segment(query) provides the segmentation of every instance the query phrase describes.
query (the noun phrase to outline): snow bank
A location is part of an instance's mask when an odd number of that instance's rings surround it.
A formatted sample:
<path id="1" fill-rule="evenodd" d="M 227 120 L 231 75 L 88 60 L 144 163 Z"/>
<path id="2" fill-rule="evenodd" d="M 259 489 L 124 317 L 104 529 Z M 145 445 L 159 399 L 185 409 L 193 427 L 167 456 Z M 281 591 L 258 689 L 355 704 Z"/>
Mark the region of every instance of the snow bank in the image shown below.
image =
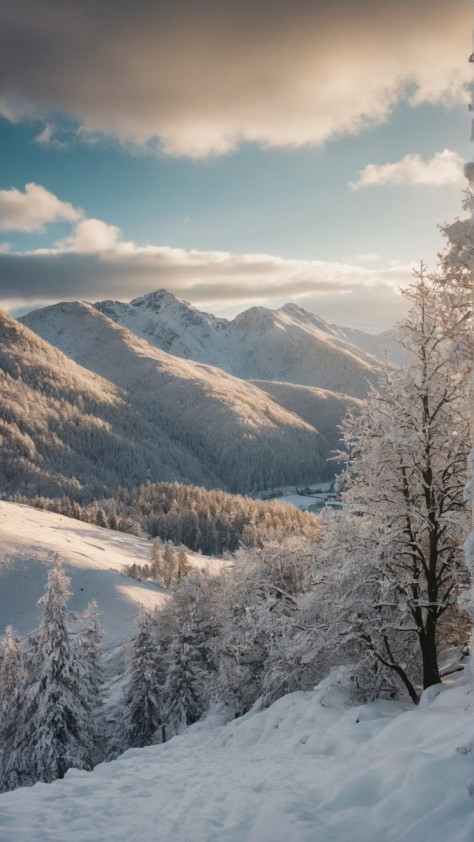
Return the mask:
<path id="1" fill-rule="evenodd" d="M 224 726 L 212 717 L 162 746 L 131 750 L 115 761 L 98 766 L 92 773 L 69 770 L 64 780 L 0 795 L 0 842 L 90 842 L 98 839 L 108 842 L 250 842 L 432 842 L 471 842 L 474 832 L 473 800 L 467 789 L 473 757 L 468 743 L 472 736 L 473 697 L 463 676 L 454 686 L 427 690 L 418 708 L 385 700 L 354 708 L 325 680 L 315 692 L 290 694 L 264 712 L 253 712 Z"/>

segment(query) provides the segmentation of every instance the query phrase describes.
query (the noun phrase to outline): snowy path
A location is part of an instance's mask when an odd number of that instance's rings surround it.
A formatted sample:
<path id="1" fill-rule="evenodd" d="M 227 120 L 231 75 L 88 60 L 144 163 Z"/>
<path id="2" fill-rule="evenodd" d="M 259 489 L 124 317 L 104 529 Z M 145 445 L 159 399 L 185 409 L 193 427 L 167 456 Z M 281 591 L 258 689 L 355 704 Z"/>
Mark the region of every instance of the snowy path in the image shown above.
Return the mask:
<path id="1" fill-rule="evenodd" d="M 316 692 L 291 694 L 262 713 L 252 713 L 223 727 L 213 719 L 192 727 L 187 733 L 162 746 L 131 750 L 111 764 L 103 764 L 90 773 L 71 770 L 63 781 L 0 795 L 0 841 L 5 842 L 188 842 L 420 842 L 471 842 L 474 837 L 474 803 L 467 786 L 473 778 L 472 753 L 465 752 L 473 733 L 473 698 L 464 679 L 456 686 L 444 689 L 434 699 L 425 694 L 419 708 L 383 700 L 366 706 L 346 707 L 340 694 L 328 692 L 325 681 Z"/>

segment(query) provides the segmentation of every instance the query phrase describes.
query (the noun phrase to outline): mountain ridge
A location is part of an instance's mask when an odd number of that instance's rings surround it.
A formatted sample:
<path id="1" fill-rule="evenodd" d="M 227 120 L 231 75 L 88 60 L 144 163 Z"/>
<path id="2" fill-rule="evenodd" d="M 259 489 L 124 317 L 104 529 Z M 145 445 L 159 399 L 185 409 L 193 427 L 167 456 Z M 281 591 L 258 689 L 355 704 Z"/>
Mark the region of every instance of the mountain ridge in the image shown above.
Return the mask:
<path id="1" fill-rule="evenodd" d="M 365 350 L 359 348 L 336 329 L 315 315 L 290 302 L 277 310 L 256 306 L 239 313 L 232 321 L 200 311 L 164 289 L 135 299 L 128 304 L 113 301 L 95 302 L 94 307 L 151 344 L 174 355 L 221 368 L 240 379 L 285 381 L 347 394 L 360 399 L 367 394 L 369 384 L 375 384 L 378 378 L 379 361 Z"/>
<path id="2" fill-rule="evenodd" d="M 318 430 L 276 402 L 265 392 L 216 368 L 173 356 L 149 344 L 83 301 L 56 305 L 33 313 L 35 334 L 64 353 L 85 371 L 91 371 L 119 390 L 130 412 L 138 413 L 147 432 L 147 443 L 155 459 L 162 458 L 165 468 L 146 471 L 142 479 L 177 480 L 235 491 L 247 492 L 275 485 L 297 482 L 327 474 L 326 460 L 329 448 Z M 154 429 L 157 437 L 156 445 L 148 444 Z M 43 346 L 40 356 L 47 360 L 49 351 Z M 23 318 L 23 330 L 30 332 Z M 21 363 L 21 348 L 16 355 Z"/>

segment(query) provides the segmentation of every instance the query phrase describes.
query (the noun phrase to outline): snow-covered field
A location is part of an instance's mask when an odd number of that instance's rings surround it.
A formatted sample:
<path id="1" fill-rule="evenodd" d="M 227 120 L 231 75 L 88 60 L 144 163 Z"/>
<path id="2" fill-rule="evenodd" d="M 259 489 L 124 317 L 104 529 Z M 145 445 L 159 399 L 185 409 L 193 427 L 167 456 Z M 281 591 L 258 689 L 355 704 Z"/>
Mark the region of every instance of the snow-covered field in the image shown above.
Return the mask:
<path id="1" fill-rule="evenodd" d="M 60 515 L 9 502 L 0 501 L 0 637 L 6 625 L 11 624 L 20 636 L 30 633 L 35 627 L 40 613 L 36 601 L 42 596 L 47 579 L 48 565 L 57 553 L 71 581 L 72 596 L 68 606 L 73 613 L 81 613 L 92 599 L 97 600 L 101 620 L 104 626 L 104 646 L 106 650 L 118 646 L 134 633 L 134 619 L 140 605 L 150 608 L 160 605 L 167 596 L 167 591 L 154 584 L 136 581 L 124 575 L 124 569 L 133 563 L 144 564 L 150 562 L 151 542 L 145 539 L 102 528 Z M 204 567 L 211 572 L 224 562 L 189 553 L 189 559 L 196 568 Z"/>
<path id="2" fill-rule="evenodd" d="M 471 842 L 474 837 L 474 802 L 468 788 L 473 779 L 472 754 L 469 750 L 474 718 L 473 694 L 464 675 L 453 686 L 426 690 L 419 707 L 381 700 L 364 706 L 354 706 L 326 680 L 313 692 L 290 694 L 263 712 L 253 712 L 224 726 L 213 716 L 163 745 L 130 750 L 120 758 L 89 773 L 70 769 L 64 780 L 0 795 L 0 842 L 158 842 L 352 842 Z"/>

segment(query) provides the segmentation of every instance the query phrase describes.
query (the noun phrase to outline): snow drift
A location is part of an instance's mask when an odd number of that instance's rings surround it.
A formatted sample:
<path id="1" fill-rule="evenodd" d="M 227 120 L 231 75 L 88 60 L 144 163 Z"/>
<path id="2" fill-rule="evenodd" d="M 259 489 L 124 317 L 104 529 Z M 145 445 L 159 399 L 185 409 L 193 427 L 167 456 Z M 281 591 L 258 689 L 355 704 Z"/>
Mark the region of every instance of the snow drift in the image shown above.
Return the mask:
<path id="1" fill-rule="evenodd" d="M 352 706 L 330 676 L 313 692 L 290 694 L 262 712 L 252 711 L 242 718 L 223 726 L 214 715 L 164 745 L 129 750 L 120 759 L 99 766 L 92 772 L 69 770 L 64 780 L 0 795 L 0 840 L 20 842 L 88 842 L 99 839 L 109 842 L 247 842 L 420 842 L 470 842 L 474 829 L 473 802 L 468 787 L 472 765 L 469 740 L 472 733 L 473 697 L 464 678 L 453 686 L 431 688 L 423 694 L 420 706 L 380 700 L 364 706 Z"/>

